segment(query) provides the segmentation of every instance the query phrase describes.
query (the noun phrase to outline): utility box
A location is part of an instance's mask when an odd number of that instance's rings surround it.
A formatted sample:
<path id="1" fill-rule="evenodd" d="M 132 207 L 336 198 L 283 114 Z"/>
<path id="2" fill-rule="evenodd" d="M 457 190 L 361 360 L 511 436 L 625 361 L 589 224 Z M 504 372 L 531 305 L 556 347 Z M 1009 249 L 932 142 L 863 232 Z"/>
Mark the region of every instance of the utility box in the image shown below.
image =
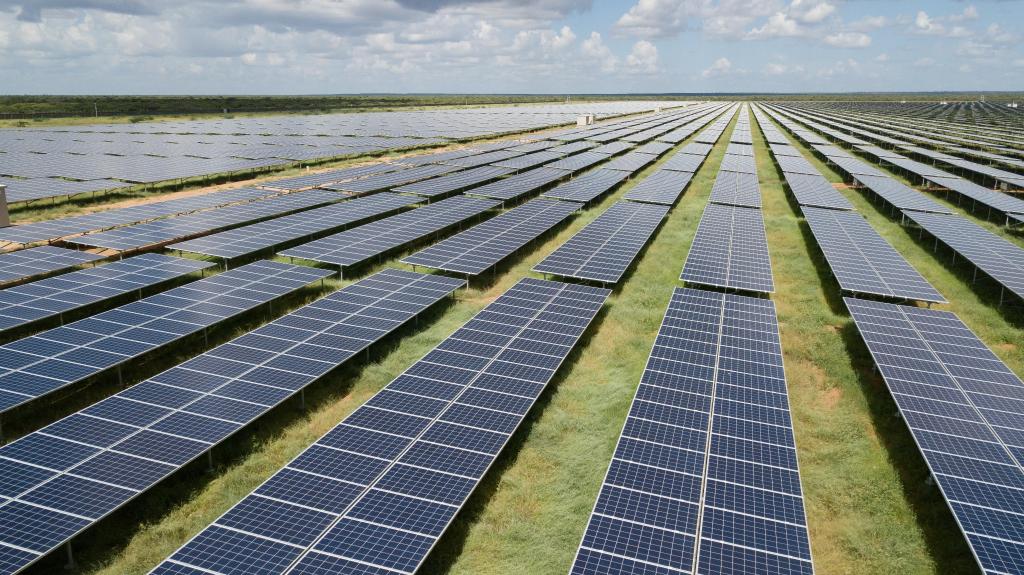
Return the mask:
<path id="1" fill-rule="evenodd" d="M 0 228 L 9 226 L 10 222 L 6 194 L 6 186 L 1 184 L 0 185 Z"/>
<path id="2" fill-rule="evenodd" d="M 585 126 L 592 125 L 595 120 L 595 114 L 585 114 L 577 117 L 577 126 Z"/>

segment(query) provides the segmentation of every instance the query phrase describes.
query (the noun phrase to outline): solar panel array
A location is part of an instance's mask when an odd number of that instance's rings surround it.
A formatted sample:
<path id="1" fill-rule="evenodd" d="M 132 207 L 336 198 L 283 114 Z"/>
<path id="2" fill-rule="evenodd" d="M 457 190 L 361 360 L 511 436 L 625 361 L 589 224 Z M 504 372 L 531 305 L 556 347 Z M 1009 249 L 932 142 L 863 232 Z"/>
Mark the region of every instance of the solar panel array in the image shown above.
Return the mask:
<path id="1" fill-rule="evenodd" d="M 112 369 L 118 369 L 128 362 L 187 336 L 200 333 L 212 326 L 268 303 L 329 275 L 329 271 L 266 261 L 259 261 L 187 284 L 53 329 L 0 346 L 0 413 Z"/>
<path id="2" fill-rule="evenodd" d="M 1024 396 L 1024 384 L 954 313 L 850 298 L 844 300 L 902 416 L 983 571 L 989 574 L 1024 573 L 1024 534 L 1021 529 L 1024 498 L 1021 488 L 1024 483 L 1024 416 L 1018 407 Z"/>
<path id="3" fill-rule="evenodd" d="M 870 294 L 912 300 L 931 302 L 946 302 L 945 298 L 926 280 L 887 242 L 858 213 L 820 208 L 804 207 L 803 214 L 812 232 L 842 290 L 860 294 Z"/>
<path id="4" fill-rule="evenodd" d="M 774 291 L 773 278 L 762 213 L 759 209 L 709 203 L 705 208 L 692 244 L 686 259 L 680 279 L 689 283 L 767 293 Z"/>
<path id="5" fill-rule="evenodd" d="M 335 265 L 343 268 L 355 265 L 399 247 L 406 245 L 478 216 L 500 204 L 496 201 L 462 196 L 456 196 L 441 201 L 369 223 L 282 251 L 281 255 Z"/>
<path id="6" fill-rule="evenodd" d="M 68 240 L 72 244 L 122 251 L 131 251 L 164 244 L 271 217 L 278 216 L 340 200 L 344 196 L 328 191 L 313 190 L 276 196 L 243 204 L 216 208 L 198 213 L 153 221 L 75 237 Z"/>
<path id="7" fill-rule="evenodd" d="M 957 204 L 962 204 L 962 198 L 970 199 L 974 208 L 978 203 L 985 206 L 990 210 L 1001 212 L 1011 217 L 1015 215 L 1024 215 L 1024 200 L 1008 194 L 992 190 L 962 178 L 956 177 L 933 177 L 929 180 L 934 184 L 954 192 L 959 196 Z"/>
<path id="8" fill-rule="evenodd" d="M 645 154 L 634 150 L 613 159 L 603 166 L 605 169 L 620 170 L 632 173 L 637 172 L 656 160 L 656 157 L 649 154 Z"/>
<path id="9" fill-rule="evenodd" d="M 761 195 L 754 158 L 751 152 L 747 154 L 750 137 L 750 126 L 748 108 L 744 105 L 739 114 L 730 140 L 733 151 L 738 153 L 725 153 L 716 180 L 713 185 L 709 201 L 713 203 L 760 208 L 762 204 Z"/>
<path id="10" fill-rule="evenodd" d="M 211 572 L 216 573 L 414 573 L 482 479 L 610 294 L 607 290 L 525 277 L 282 469 L 161 564 L 153 573 Z"/>
<path id="11" fill-rule="evenodd" d="M 534 192 L 545 186 L 568 177 L 570 173 L 569 171 L 545 167 L 542 167 L 519 173 L 494 182 L 473 188 L 465 193 L 477 196 L 505 201 L 515 200 Z"/>
<path id="12" fill-rule="evenodd" d="M 484 165 L 479 167 L 461 171 L 393 188 L 392 191 L 399 193 L 409 193 L 432 198 L 446 195 L 486 182 L 494 180 L 514 171 L 512 168 L 491 166 Z"/>
<path id="13" fill-rule="evenodd" d="M 166 282 L 212 266 L 212 263 L 178 258 L 156 254 L 144 254 L 105 265 L 77 271 L 0 290 L 0 333 L 39 321 L 57 317 L 64 313 L 162 284 Z"/>
<path id="14" fill-rule="evenodd" d="M 537 272 L 613 284 L 619 281 L 638 254 L 649 241 L 669 210 L 668 206 L 630 202 L 617 202 L 532 268 Z"/>
<path id="15" fill-rule="evenodd" d="M 661 168 L 648 175 L 622 197 L 627 200 L 673 206 L 691 180 L 694 174 L 690 172 L 676 171 Z"/>
<path id="16" fill-rule="evenodd" d="M 423 198 L 387 193 L 382 193 L 369 196 L 356 198 L 338 203 L 186 241 L 169 245 L 168 249 L 201 254 L 227 259 L 249 256 L 261 251 L 270 250 L 297 241 L 308 239 L 380 216 L 385 215 L 422 202 Z"/>
<path id="17" fill-rule="evenodd" d="M 47 427 L 0 448 L 4 499 L 0 503 L 0 536 L 5 572 L 17 572 L 220 443 L 227 437 L 367 348 L 463 285 L 462 280 L 395 270 L 386 270 L 336 292 Z M 328 483 L 311 476 L 294 487 L 303 490 L 314 489 L 327 496 Z M 318 270 L 287 265 L 299 282 L 317 278 Z M 289 526 L 303 523 L 298 518 L 276 516 Z"/>
<path id="18" fill-rule="evenodd" d="M 384 190 L 404 185 L 456 171 L 458 168 L 449 166 L 430 164 L 396 171 L 377 174 L 361 179 L 321 186 L 323 189 L 341 192 L 353 195 L 360 195 Z"/>
<path id="19" fill-rule="evenodd" d="M 23 244 L 54 240 L 71 235 L 112 228 L 170 216 L 183 214 L 220 206 L 249 201 L 274 195 L 273 192 L 251 188 L 239 188 L 213 192 L 182 198 L 111 209 L 75 216 L 16 225 L 0 229 L 0 240 Z"/>
<path id="20" fill-rule="evenodd" d="M 577 203 L 535 199 L 475 226 L 450 238 L 437 243 L 402 259 L 403 263 L 477 276 L 566 219 L 580 207 Z"/>
<path id="21" fill-rule="evenodd" d="M 595 152 L 583 152 L 546 164 L 545 167 L 552 169 L 566 170 L 574 173 L 590 167 L 598 163 L 605 161 L 610 157 L 606 154 Z"/>
<path id="22" fill-rule="evenodd" d="M 34 277 L 60 271 L 104 259 L 103 257 L 95 254 L 51 246 L 41 246 L 36 248 L 6 253 L 0 253 L 0 284 L 21 281 Z"/>
<path id="23" fill-rule="evenodd" d="M 904 215 L 987 275 L 994 279 L 1004 289 L 1024 299 L 1024 249 L 1005 239 L 960 216 L 914 212 L 904 212 Z"/>
<path id="24" fill-rule="evenodd" d="M 563 157 L 563 154 L 552 151 L 539 151 L 495 162 L 491 165 L 517 170 L 528 169 L 557 160 Z"/>
<path id="25" fill-rule="evenodd" d="M 542 197 L 584 203 L 588 203 L 602 196 L 624 181 L 629 177 L 629 173 L 619 170 L 598 169 L 586 173 L 560 184 L 552 189 L 541 194 Z"/>
<path id="26" fill-rule="evenodd" d="M 748 573 L 813 574 L 813 569 L 775 308 L 770 300 L 677 287 L 673 294 L 571 570 L 572 575 L 621 574 Z"/>
<path id="27" fill-rule="evenodd" d="M 385 163 L 377 163 L 368 165 L 308 174 L 264 182 L 258 185 L 266 189 L 285 191 L 297 191 L 326 186 L 383 173 L 401 170 L 405 166 Z"/>

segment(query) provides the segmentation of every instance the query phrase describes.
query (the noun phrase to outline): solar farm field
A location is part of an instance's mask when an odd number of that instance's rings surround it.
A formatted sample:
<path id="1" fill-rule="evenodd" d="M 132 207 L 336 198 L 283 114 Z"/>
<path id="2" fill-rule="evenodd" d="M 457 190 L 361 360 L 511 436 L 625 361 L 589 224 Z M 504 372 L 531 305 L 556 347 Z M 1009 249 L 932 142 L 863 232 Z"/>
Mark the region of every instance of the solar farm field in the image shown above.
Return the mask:
<path id="1" fill-rule="evenodd" d="M 83 146 L 76 158 L 168 144 L 153 123 L 88 128 L 0 131 L 0 143 L 52 150 L 17 165 L 16 182 L 91 176 L 155 185 L 107 197 L 72 196 L 53 206 L 12 202 L 12 226 L 0 229 L 0 425 L 0 573 L 117 575 L 372 574 L 1024 574 L 1024 195 L 1024 115 L 983 102 L 834 99 L 638 100 L 317 116 L 172 121 L 182 145 L 217 151 L 205 157 L 150 154 L 141 162 L 64 162 L 64 147 Z M 173 192 L 159 185 L 228 161 L 252 147 L 249 159 L 317 157 L 316 167 Z M 595 123 L 575 123 L 587 106 L 601 111 Z M 291 141 L 313 129 L 316 141 Z"/>

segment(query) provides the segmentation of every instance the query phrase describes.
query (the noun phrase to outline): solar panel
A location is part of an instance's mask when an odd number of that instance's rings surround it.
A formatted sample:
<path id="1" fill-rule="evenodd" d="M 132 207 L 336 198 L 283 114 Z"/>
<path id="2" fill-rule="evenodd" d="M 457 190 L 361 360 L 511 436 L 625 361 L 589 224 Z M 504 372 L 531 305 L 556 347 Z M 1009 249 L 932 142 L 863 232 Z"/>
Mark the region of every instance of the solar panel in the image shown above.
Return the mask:
<path id="1" fill-rule="evenodd" d="M 24 568 L 212 448 L 239 429 L 296 394 L 322 376 L 341 365 L 465 284 L 462 280 L 387 269 L 344 288 L 118 394 L 0 448 L 0 458 L 6 471 L 2 480 L 6 498 L 0 504 L 0 545 L 20 551 L 4 565 L 8 573 Z M 317 483 L 313 477 L 302 482 L 321 496 L 327 496 L 330 481 Z M 317 270 L 295 267 L 306 274 L 317 274 Z M 295 523 L 296 516 L 283 519 Z"/>
<path id="2" fill-rule="evenodd" d="M 653 155 L 657 157 L 660 156 L 673 148 L 674 144 L 656 141 L 649 142 L 635 149 L 636 153 L 641 153 Z"/>
<path id="3" fill-rule="evenodd" d="M 768 293 L 774 291 L 772 271 L 762 214 L 759 209 L 708 203 L 705 208 L 690 250 L 687 256 L 680 279 L 690 283 Z"/>
<path id="4" fill-rule="evenodd" d="M 609 142 L 590 150 L 592 152 L 612 156 L 610 155 L 615 155 L 631 149 L 635 146 L 629 142 L 615 141 L 613 142 Z"/>
<path id="5" fill-rule="evenodd" d="M 56 272 L 104 259 L 103 257 L 95 254 L 51 246 L 40 247 L 5 253 L 0 253 L 0 284 L 27 280 L 33 277 Z"/>
<path id="6" fill-rule="evenodd" d="M 272 197 L 243 204 L 223 207 L 188 215 L 174 217 L 118 228 L 112 230 L 79 236 L 69 239 L 67 243 L 121 251 L 131 251 L 164 244 L 218 231 L 224 229 L 337 201 L 345 198 L 334 192 L 312 190 Z"/>
<path id="7" fill-rule="evenodd" d="M 820 175 L 820 172 L 814 167 L 802 156 L 776 156 L 776 160 L 779 165 L 781 170 L 785 173 L 789 173 L 813 175 Z"/>
<path id="8" fill-rule="evenodd" d="M 620 170 L 632 173 L 637 172 L 656 160 L 655 156 L 638 152 L 635 150 L 613 159 L 603 167 L 606 169 Z"/>
<path id="9" fill-rule="evenodd" d="M 214 207 L 249 201 L 274 195 L 274 192 L 252 188 L 239 188 L 207 193 L 183 198 L 143 204 L 122 208 L 115 208 L 82 215 L 17 225 L 0 229 L 0 240 L 24 244 L 53 240 L 71 235 L 100 230 L 176 215 L 193 212 Z"/>
<path id="10" fill-rule="evenodd" d="M 631 202 L 617 202 L 532 268 L 537 272 L 613 284 L 618 282 L 639 253 L 651 238 L 668 212 L 669 206 Z"/>
<path id="11" fill-rule="evenodd" d="M 1024 450 L 1024 419 L 1018 405 L 1024 396 L 1024 384 L 954 313 L 850 298 L 843 298 L 930 471 L 983 571 L 988 574 L 1024 573 L 1024 538 L 1020 529 L 1024 498 L 1022 494 Z"/>
<path id="12" fill-rule="evenodd" d="M 760 188 L 757 175 L 748 173 L 728 171 L 721 170 L 718 174 L 712 188 L 710 202 L 720 204 L 760 208 L 762 204 Z"/>
<path id="13" fill-rule="evenodd" d="M 566 170 L 572 172 L 577 172 L 604 161 L 608 159 L 608 155 L 596 152 L 585 152 L 570 156 L 548 164 L 544 167 L 552 169 Z"/>
<path id="14" fill-rule="evenodd" d="M 1017 245 L 959 216 L 905 211 L 904 215 L 969 262 L 978 269 L 998 282 L 1003 290 L 1007 290 L 1024 299 L 1024 249 Z"/>
<path id="15" fill-rule="evenodd" d="M 1024 200 L 1009 194 L 995 191 L 958 177 L 931 177 L 930 181 L 954 192 L 959 195 L 958 204 L 962 204 L 961 198 L 971 199 L 973 209 L 978 204 L 982 204 L 991 210 L 995 210 L 1008 215 L 1015 214 L 1024 214 Z"/>
<path id="16" fill-rule="evenodd" d="M 308 174 L 263 182 L 258 185 L 262 188 L 286 191 L 298 191 L 330 185 L 383 173 L 401 170 L 405 166 L 383 163 L 374 164 Z"/>
<path id="17" fill-rule="evenodd" d="M 571 575 L 720 573 L 725 574 L 777 573 L 811 575 L 813 570 L 776 314 L 770 300 L 689 289 L 676 288 L 635 395 L 571 571 Z"/>
<path id="18" fill-rule="evenodd" d="M 483 150 L 472 148 L 463 148 L 463 149 L 405 156 L 391 160 L 392 163 L 408 166 L 419 166 L 434 163 L 442 163 L 448 160 L 458 159 L 482 153 Z"/>
<path id="19" fill-rule="evenodd" d="M 392 191 L 399 193 L 409 193 L 432 198 L 450 194 L 482 183 L 491 181 L 514 171 L 510 168 L 491 166 L 484 165 L 479 167 L 461 171 L 393 188 Z"/>
<path id="20" fill-rule="evenodd" d="M 521 170 L 534 167 L 554 161 L 563 157 L 563 154 L 551 151 L 540 151 L 515 157 L 492 163 L 492 165 L 517 170 Z"/>
<path id="21" fill-rule="evenodd" d="M 946 302 L 945 298 L 926 280 L 887 242 L 874 230 L 860 214 L 854 212 L 808 207 L 804 207 L 803 214 L 813 234 L 842 290 L 853 293 L 877 295 L 912 300 L 931 302 Z"/>
<path id="22" fill-rule="evenodd" d="M 475 167 L 498 162 L 522 155 L 522 153 L 510 150 L 497 150 L 489 152 L 461 158 L 443 161 L 445 165 L 467 168 Z"/>
<path id="23" fill-rule="evenodd" d="M 540 140 L 525 142 L 505 149 L 525 153 L 540 151 L 560 146 L 559 142 L 556 141 Z"/>
<path id="24" fill-rule="evenodd" d="M 689 143 L 682 147 L 676 154 L 685 154 L 696 155 L 706 157 L 713 148 L 715 143 L 720 135 L 720 132 L 710 143 L 694 142 Z M 701 133 L 702 136 L 709 133 L 710 128 Z"/>
<path id="25" fill-rule="evenodd" d="M 597 169 L 578 176 L 555 187 L 543 193 L 541 197 L 585 203 L 589 203 L 605 194 L 624 181 L 629 177 L 629 173 L 618 170 Z"/>
<path id="26" fill-rule="evenodd" d="M 912 211 L 951 214 L 952 211 L 923 194 L 887 176 L 878 177 L 861 175 L 855 179 L 880 198 L 892 206 L 894 210 Z"/>
<path id="27" fill-rule="evenodd" d="M 553 228 L 580 208 L 578 204 L 544 199 L 535 199 L 454 236 L 424 249 L 401 260 L 403 263 L 471 275 L 477 275 L 487 270 L 545 232 Z"/>
<path id="28" fill-rule="evenodd" d="M 810 206 L 842 210 L 854 210 L 852 204 L 821 175 L 810 175 L 795 173 L 783 173 L 785 180 L 797 201 L 802 206 Z"/>
<path id="29" fill-rule="evenodd" d="M 268 480 L 177 551 L 154 572 L 163 574 L 182 570 L 222 573 L 253 573 L 268 569 L 276 573 L 415 573 L 465 503 L 602 306 L 609 291 L 525 277 Z"/>
<path id="30" fill-rule="evenodd" d="M 168 249 L 201 254 L 228 259 L 250 256 L 264 250 L 272 250 L 296 241 L 305 240 L 380 216 L 389 214 L 424 201 L 420 198 L 389 193 L 381 193 L 369 196 L 361 197 L 322 207 L 170 245 Z"/>
<path id="31" fill-rule="evenodd" d="M 0 413 L 106 371 L 115 369 L 143 355 L 263 305 L 329 275 L 328 271 L 274 262 L 260 261 L 212 276 L 28 337 L 0 346 Z"/>
<path id="32" fill-rule="evenodd" d="M 597 145 L 592 142 L 579 141 L 559 145 L 549 148 L 550 151 L 565 154 L 572 154 L 593 148 Z"/>
<path id="33" fill-rule="evenodd" d="M 545 186 L 570 176 L 570 172 L 563 170 L 545 167 L 541 167 L 518 173 L 495 182 L 467 190 L 465 194 L 505 201 L 515 200 L 536 191 Z"/>
<path id="34" fill-rule="evenodd" d="M 101 266 L 77 271 L 0 290 L 0 332 L 22 327 L 38 321 L 55 318 L 69 311 L 76 310 L 126 294 L 153 287 L 214 265 L 210 262 L 202 262 L 155 254 L 144 254 Z"/>
<path id="35" fill-rule="evenodd" d="M 747 156 L 727 154 L 724 157 L 720 166 L 720 171 L 731 172 L 738 172 L 746 174 L 756 175 L 756 164 L 752 156 Z"/>
<path id="36" fill-rule="evenodd" d="M 624 199 L 634 201 L 668 205 L 674 205 L 692 178 L 694 173 L 659 169 L 646 177 L 624 195 Z"/>
<path id="37" fill-rule="evenodd" d="M 731 141 L 728 145 L 725 154 L 728 155 L 738 155 L 752 157 L 754 156 L 753 147 L 752 145 Z"/>
<path id="38" fill-rule="evenodd" d="M 342 268 L 355 265 L 399 247 L 409 244 L 475 217 L 499 205 L 497 201 L 461 196 L 456 196 L 447 199 L 366 224 L 282 251 L 280 255 L 335 265 Z"/>
<path id="39" fill-rule="evenodd" d="M 698 171 L 705 160 L 706 156 L 677 152 L 660 165 L 660 169 L 694 173 Z"/>
<path id="40" fill-rule="evenodd" d="M 324 189 L 342 192 L 353 195 L 360 195 L 385 190 L 456 171 L 457 167 L 429 164 L 392 172 L 387 172 L 356 180 L 329 185 L 320 186 Z"/>

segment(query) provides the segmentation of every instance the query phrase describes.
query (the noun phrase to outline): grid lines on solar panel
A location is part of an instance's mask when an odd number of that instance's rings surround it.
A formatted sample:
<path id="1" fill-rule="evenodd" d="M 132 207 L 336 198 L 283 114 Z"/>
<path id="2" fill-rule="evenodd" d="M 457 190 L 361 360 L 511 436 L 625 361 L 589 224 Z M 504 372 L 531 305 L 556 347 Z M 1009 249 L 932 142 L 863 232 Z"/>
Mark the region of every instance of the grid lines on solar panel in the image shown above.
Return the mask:
<path id="1" fill-rule="evenodd" d="M 812 232 L 842 290 L 857 293 L 878 295 L 911 300 L 945 303 L 945 298 L 912 267 L 910 263 L 875 231 L 861 215 L 855 212 L 805 207 L 803 213 Z"/>
<path id="2" fill-rule="evenodd" d="M 33 277 L 63 270 L 104 259 L 103 257 L 95 254 L 51 246 L 40 246 L 40 247 L 0 254 L 0 284 L 22 281 Z"/>
<path id="3" fill-rule="evenodd" d="M 618 170 L 597 169 L 578 176 L 551 189 L 541 194 L 541 197 L 584 203 L 588 203 L 602 196 L 621 183 L 629 177 L 629 173 Z"/>
<path id="4" fill-rule="evenodd" d="M 343 267 L 352 266 L 475 217 L 497 206 L 500 202 L 485 199 L 457 196 L 369 223 L 279 252 L 284 256 L 300 258 Z"/>
<path id="5" fill-rule="evenodd" d="M 937 185 L 952 191 L 964 198 L 970 199 L 973 203 L 982 204 L 989 208 L 1009 215 L 1018 214 L 1024 214 L 1024 200 L 1012 195 L 992 190 L 962 178 L 956 177 L 933 177 L 928 180 Z M 958 199 L 958 205 L 962 203 Z"/>
<path id="6" fill-rule="evenodd" d="M 0 413 L 111 369 L 117 369 L 133 359 L 253 309 L 329 275 L 328 271 L 274 262 L 255 262 L 218 275 L 212 276 L 55 328 L 0 346 Z"/>
<path id="7" fill-rule="evenodd" d="M 532 268 L 537 272 L 607 283 L 617 283 L 644 246 L 648 243 L 669 210 L 668 206 L 630 202 L 617 202 Z"/>
<path id="8" fill-rule="evenodd" d="M 464 194 L 506 201 L 514 200 L 536 191 L 545 186 L 570 176 L 570 171 L 545 167 L 541 167 L 512 175 L 497 181 L 467 190 Z"/>
<path id="9" fill-rule="evenodd" d="M 514 171 L 512 168 L 491 166 L 478 167 L 443 175 L 393 188 L 392 191 L 399 193 L 408 193 L 432 198 L 447 195 L 466 188 L 494 180 Z"/>
<path id="10" fill-rule="evenodd" d="M 563 158 L 545 165 L 546 168 L 566 170 L 574 173 L 583 170 L 608 159 L 608 155 L 596 152 L 588 151 Z"/>
<path id="11" fill-rule="evenodd" d="M 635 395 L 571 571 L 572 575 L 651 573 L 813 573 L 795 451 L 777 324 L 772 301 L 678 287 L 674 292 Z M 782 564 L 785 569 L 762 571 L 763 565 Z M 777 476 L 787 478 L 785 485 L 772 483 Z"/>
<path id="12" fill-rule="evenodd" d="M 910 211 L 949 214 L 953 212 L 929 197 L 887 176 L 856 175 L 855 177 L 858 182 L 896 209 Z"/>
<path id="13" fill-rule="evenodd" d="M 760 208 L 762 204 L 761 191 L 759 186 L 758 177 L 755 173 L 748 173 L 720 170 L 713 185 L 709 201 L 718 204 Z"/>
<path id="14" fill-rule="evenodd" d="M 217 233 L 183 242 L 167 245 L 168 249 L 201 254 L 228 259 L 248 256 L 263 250 L 269 250 L 288 243 L 310 238 L 384 215 L 388 215 L 405 208 L 422 202 L 423 198 L 387 193 L 382 193 L 354 199 Z"/>
<path id="15" fill-rule="evenodd" d="M 690 250 L 685 261 L 680 279 L 691 283 L 769 293 L 774 291 L 773 278 L 762 213 L 759 209 L 708 203 L 705 208 Z"/>
<path id="16" fill-rule="evenodd" d="M 450 173 L 460 168 L 450 166 L 429 164 L 396 171 L 377 174 L 365 178 L 339 183 L 322 186 L 322 188 L 354 195 L 366 194 L 412 183 L 417 181 Z"/>
<path id="17" fill-rule="evenodd" d="M 1005 289 L 1019 297 L 1024 299 L 1024 249 L 1005 239 L 958 215 L 947 215 L 908 211 L 903 214 L 919 226 L 996 281 Z"/>
<path id="18" fill-rule="evenodd" d="M 659 169 L 646 176 L 622 197 L 627 200 L 673 206 L 692 178 L 694 173 L 663 169 Z"/>
<path id="19" fill-rule="evenodd" d="M 105 265 L 64 274 L 0 290 L 0 332 L 23 326 L 33 322 L 56 317 L 67 312 L 160 284 L 212 266 L 212 262 L 202 262 L 155 254 L 144 254 Z"/>
<path id="20" fill-rule="evenodd" d="M 133 224 L 168 216 L 188 213 L 210 208 L 248 201 L 275 195 L 275 192 L 250 188 L 239 188 L 208 193 L 184 198 L 104 210 L 93 213 L 11 226 L 0 229 L 0 240 L 23 244 L 54 240 L 63 237 L 92 231 L 108 229 L 128 224 Z"/>
<path id="21" fill-rule="evenodd" d="M 917 445 L 984 573 L 1018 573 L 1024 571 L 1024 539 L 1020 527 L 1024 518 L 1024 417 L 1019 407 L 1024 398 L 1024 384 L 954 313 L 857 299 L 843 298 L 869 351 Z"/>
<path id="22" fill-rule="evenodd" d="M 821 175 L 810 175 L 784 172 L 783 176 L 799 205 L 818 207 L 840 210 L 853 210 L 852 204 Z"/>
<path id="23" fill-rule="evenodd" d="M 354 569 L 414 573 L 475 488 L 604 303 L 608 290 L 529 278 L 521 280 L 215 522 L 172 555 L 164 565 L 182 565 L 224 573 L 247 572 L 283 557 L 277 573 L 312 573 L 319 565 L 342 571 Z M 281 514 L 291 515 L 304 509 L 299 521 L 276 521 Z"/>
<path id="24" fill-rule="evenodd" d="M 345 197 L 332 191 L 310 190 L 252 201 L 248 203 L 217 208 L 193 214 L 162 219 L 71 238 L 68 243 L 121 251 L 129 251 L 162 244 L 251 222 L 314 207 L 341 200 Z"/>
<path id="25" fill-rule="evenodd" d="M 364 166 L 360 166 L 311 174 L 305 174 L 288 178 L 273 180 L 259 184 L 262 188 L 287 191 L 298 191 L 331 185 L 382 173 L 398 171 L 406 166 L 383 163 Z"/>
<path id="26" fill-rule="evenodd" d="M 0 465 L 6 469 L 0 478 L 7 499 L 0 504 L 0 545 L 27 550 L 10 571 L 18 571 L 207 451 L 244 426 L 393 331 L 464 284 L 462 280 L 388 269 L 363 279 L 103 401 L 0 448 Z M 329 481 L 313 484 L 314 477 L 303 480 L 306 488 L 324 497 Z M 288 523 L 303 524 L 297 514 Z M 314 515 L 308 512 L 300 518 L 305 522 Z"/>
<path id="27" fill-rule="evenodd" d="M 488 220 L 454 236 L 426 248 L 401 260 L 405 264 L 473 275 L 478 275 L 563 221 L 580 208 L 575 203 L 541 199 L 536 199 Z"/>
<path id="28" fill-rule="evenodd" d="M 620 170 L 632 173 L 639 171 L 656 160 L 655 156 L 648 154 L 641 153 L 635 150 L 633 150 L 623 155 L 614 158 L 602 167 L 606 169 Z"/>

